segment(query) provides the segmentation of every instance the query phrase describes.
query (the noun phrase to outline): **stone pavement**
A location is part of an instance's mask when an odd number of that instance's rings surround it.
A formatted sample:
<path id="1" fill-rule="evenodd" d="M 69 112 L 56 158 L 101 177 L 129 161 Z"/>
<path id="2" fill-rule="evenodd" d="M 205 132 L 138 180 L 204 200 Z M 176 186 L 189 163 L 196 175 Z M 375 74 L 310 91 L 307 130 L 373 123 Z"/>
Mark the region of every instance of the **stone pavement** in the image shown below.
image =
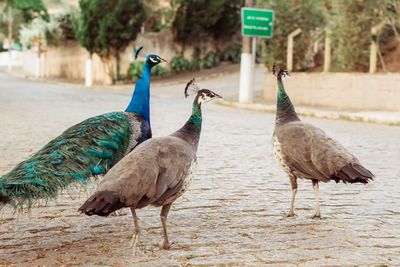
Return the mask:
<path id="1" fill-rule="evenodd" d="M 149 207 L 138 211 L 142 231 L 140 246 L 135 256 L 128 247 L 132 230 L 130 213 L 126 210 L 118 216 L 106 218 L 82 216 L 76 210 L 93 189 L 68 191 L 47 206 L 35 208 L 29 213 L 15 214 L 8 208 L 0 211 L 0 265 L 23 266 L 254 266 L 273 266 L 400 265 L 400 191 L 399 186 L 400 128 L 374 124 L 312 119 L 304 119 L 322 128 L 354 153 L 376 176 L 376 180 L 369 185 L 320 184 L 322 220 L 310 219 L 314 203 L 311 182 L 300 180 L 296 204 L 298 217 L 288 218 L 284 216 L 289 206 L 291 193 L 288 178 L 276 163 L 272 155 L 270 138 L 273 130 L 274 116 L 270 114 L 229 108 L 209 103 L 203 110 L 204 122 L 198 155 L 199 159 L 197 175 L 189 191 L 173 205 L 168 220 L 170 238 L 174 243 L 169 251 L 161 250 L 158 245 L 163 240 L 158 208 Z M 91 116 L 110 111 L 124 109 L 131 94 L 131 90 L 89 90 L 35 82 L 9 77 L 0 72 L 0 173 L 4 173 L 21 160 L 27 157 L 71 125 Z M 165 86 L 160 85 L 152 87 L 152 126 L 155 137 L 169 134 L 185 122 L 190 113 L 192 99 L 183 99 L 184 84 Z M 221 78 L 199 82 L 200 86 L 212 89 L 224 95 L 237 88 L 238 76 L 228 75 Z"/>

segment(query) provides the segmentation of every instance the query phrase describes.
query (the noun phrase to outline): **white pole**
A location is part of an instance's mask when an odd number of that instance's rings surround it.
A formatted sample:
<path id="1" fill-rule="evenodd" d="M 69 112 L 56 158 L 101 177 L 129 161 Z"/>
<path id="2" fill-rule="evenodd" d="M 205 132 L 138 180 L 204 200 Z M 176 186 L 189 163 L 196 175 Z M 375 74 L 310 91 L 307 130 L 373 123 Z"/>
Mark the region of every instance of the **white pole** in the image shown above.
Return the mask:
<path id="1" fill-rule="evenodd" d="M 254 37 L 252 39 L 252 75 L 251 80 L 252 78 L 252 83 L 250 93 L 251 95 L 249 99 L 250 99 L 250 103 L 254 102 L 253 101 L 254 90 L 256 86 L 255 78 L 255 74 L 256 56 L 256 51 L 257 39 L 258 38 Z"/>
<path id="2" fill-rule="evenodd" d="M 252 87 L 253 83 L 252 79 L 253 75 L 253 64 L 252 53 L 243 53 L 241 54 L 240 75 L 240 80 L 239 101 L 241 103 L 251 103 L 252 101 L 253 88 Z"/>
<path id="3" fill-rule="evenodd" d="M 40 78 L 40 72 L 41 66 L 40 53 L 38 53 L 36 59 L 36 65 L 35 74 L 35 78 L 38 79 Z"/>
<path id="4" fill-rule="evenodd" d="M 9 57 L 8 64 L 8 71 L 11 71 L 12 69 L 12 10 L 10 4 L 8 7 L 8 53 Z"/>
<path id="5" fill-rule="evenodd" d="M 287 54 L 287 68 L 289 72 L 293 70 L 293 41 L 294 37 L 301 33 L 301 29 L 299 28 L 298 27 L 295 31 L 291 32 L 288 36 Z"/>
<path id="6" fill-rule="evenodd" d="M 92 87 L 93 83 L 93 63 L 91 54 L 88 59 L 86 59 L 85 79 L 85 86 L 88 87 Z"/>
<path id="7" fill-rule="evenodd" d="M 239 100 L 240 103 L 251 103 L 253 96 L 253 68 L 252 45 L 252 37 L 246 36 L 242 36 L 242 50 L 240 68 L 240 77 Z M 253 0 L 245 0 L 245 7 L 252 7 L 254 3 L 253 4 Z"/>
<path id="8" fill-rule="evenodd" d="M 370 60 L 369 73 L 375 73 L 377 69 L 377 60 L 378 50 L 377 37 L 380 30 L 385 26 L 385 22 L 382 22 L 376 25 L 371 28 L 371 34 L 372 36 L 370 48 Z"/>
<path id="9" fill-rule="evenodd" d="M 253 69 L 256 62 L 256 37 L 253 37 L 252 40 L 252 51 Z"/>
<path id="10" fill-rule="evenodd" d="M 325 36 L 324 53 L 324 65 L 323 70 L 324 72 L 328 72 L 330 71 L 331 59 L 331 41 L 330 32 L 331 31 L 327 30 L 325 32 Z"/>

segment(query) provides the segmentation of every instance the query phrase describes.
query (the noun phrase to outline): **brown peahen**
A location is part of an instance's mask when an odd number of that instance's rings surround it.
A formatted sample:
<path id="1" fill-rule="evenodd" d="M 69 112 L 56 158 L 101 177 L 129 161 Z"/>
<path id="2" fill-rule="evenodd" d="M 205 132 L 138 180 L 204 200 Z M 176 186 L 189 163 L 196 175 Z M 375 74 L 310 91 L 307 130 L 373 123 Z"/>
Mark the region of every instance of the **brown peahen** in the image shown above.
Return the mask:
<path id="1" fill-rule="evenodd" d="M 186 191 L 192 179 L 197 160 L 196 154 L 200 136 L 202 121 L 201 104 L 220 96 L 207 89 L 199 89 L 191 80 L 185 88 L 186 97 L 188 88 L 195 86 L 197 93 L 193 103 L 192 114 L 184 126 L 169 136 L 151 139 L 147 140 L 126 156 L 109 171 L 102 180 L 97 190 L 78 210 L 88 215 L 107 216 L 114 211 L 126 207 L 130 207 L 132 213 L 135 230 L 132 239 L 131 246 L 135 247 L 139 237 L 139 225 L 135 210 L 151 205 L 162 206 L 160 215 L 164 233 L 163 248 L 167 250 L 170 246 L 168 238 L 166 222 L 169 210 L 174 201 Z"/>
<path id="2" fill-rule="evenodd" d="M 299 118 L 291 101 L 284 88 L 282 80 L 284 76 L 288 75 L 287 71 L 280 69 L 277 70 L 274 65 L 273 72 L 277 78 L 278 87 L 276 116 L 275 127 L 273 135 L 273 150 L 275 157 L 289 177 L 292 190 L 292 196 L 290 209 L 287 216 L 294 216 L 294 203 L 297 190 L 297 178 L 310 179 L 312 183 L 315 194 L 316 202 L 314 218 L 320 218 L 319 191 L 319 181 L 328 182 L 333 180 L 337 183 L 341 181 L 345 183 L 367 183 L 375 177 L 371 172 L 361 165 L 358 159 L 349 152 L 341 145 L 330 137 L 320 129 L 310 124 L 302 122 Z"/>

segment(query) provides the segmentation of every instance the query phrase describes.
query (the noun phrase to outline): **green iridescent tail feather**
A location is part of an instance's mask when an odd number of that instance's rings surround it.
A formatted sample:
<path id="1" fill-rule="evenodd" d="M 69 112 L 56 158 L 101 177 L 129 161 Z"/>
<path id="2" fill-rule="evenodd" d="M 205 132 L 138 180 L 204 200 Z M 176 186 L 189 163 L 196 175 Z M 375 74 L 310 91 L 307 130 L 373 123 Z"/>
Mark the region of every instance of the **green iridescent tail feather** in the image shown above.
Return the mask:
<path id="1" fill-rule="evenodd" d="M 59 136 L 51 141 L 31 157 L 15 166 L 10 172 L 0 177 L 0 210 L 3 204 L 9 204 L 15 207 L 30 207 L 39 200 L 43 199 L 47 200 L 56 197 L 60 191 L 74 183 L 85 184 L 92 176 L 104 174 L 116 163 L 123 157 L 129 145 L 130 129 L 128 118 L 124 112 L 114 112 L 90 118 L 68 129 Z"/>

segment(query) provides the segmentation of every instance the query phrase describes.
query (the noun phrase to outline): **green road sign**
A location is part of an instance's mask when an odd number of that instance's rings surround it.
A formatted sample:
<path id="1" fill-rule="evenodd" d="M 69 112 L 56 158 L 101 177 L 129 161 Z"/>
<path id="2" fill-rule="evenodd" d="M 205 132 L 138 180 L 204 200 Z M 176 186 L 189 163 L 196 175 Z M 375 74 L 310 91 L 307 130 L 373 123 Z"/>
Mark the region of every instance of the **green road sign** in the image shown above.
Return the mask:
<path id="1" fill-rule="evenodd" d="M 271 38 L 273 34 L 274 11 L 272 10 L 265 9 L 247 8 L 245 7 L 241 9 L 242 19 L 242 36 L 249 36 L 267 38 Z"/>

